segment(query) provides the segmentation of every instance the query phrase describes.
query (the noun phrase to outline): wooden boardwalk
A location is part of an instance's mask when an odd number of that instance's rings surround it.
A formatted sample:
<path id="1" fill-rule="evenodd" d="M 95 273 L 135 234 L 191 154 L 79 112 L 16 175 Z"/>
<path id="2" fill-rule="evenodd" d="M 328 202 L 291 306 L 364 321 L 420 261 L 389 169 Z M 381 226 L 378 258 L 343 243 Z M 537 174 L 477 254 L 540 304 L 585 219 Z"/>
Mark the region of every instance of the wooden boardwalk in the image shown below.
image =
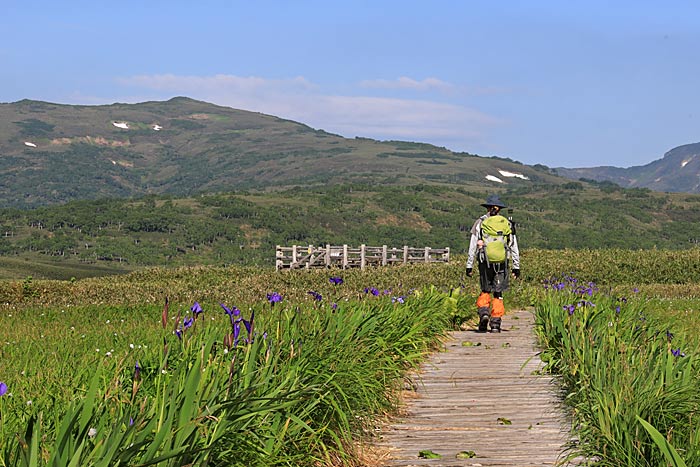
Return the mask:
<path id="1" fill-rule="evenodd" d="M 556 466 L 568 434 L 563 417 L 558 407 L 557 388 L 551 377 L 539 375 L 537 371 L 543 365 L 536 355 L 532 313 L 521 311 L 508 314 L 503 318 L 503 332 L 499 334 L 482 334 L 471 331 L 454 332 L 446 343 L 446 351 L 434 354 L 424 366 L 417 384 L 417 397 L 407 400 L 405 418 L 385 428 L 379 446 L 389 452 L 385 466 Z M 420 451 L 431 451 L 443 457 L 434 459 L 419 458 Z M 474 457 L 464 457 L 472 450 Z"/>

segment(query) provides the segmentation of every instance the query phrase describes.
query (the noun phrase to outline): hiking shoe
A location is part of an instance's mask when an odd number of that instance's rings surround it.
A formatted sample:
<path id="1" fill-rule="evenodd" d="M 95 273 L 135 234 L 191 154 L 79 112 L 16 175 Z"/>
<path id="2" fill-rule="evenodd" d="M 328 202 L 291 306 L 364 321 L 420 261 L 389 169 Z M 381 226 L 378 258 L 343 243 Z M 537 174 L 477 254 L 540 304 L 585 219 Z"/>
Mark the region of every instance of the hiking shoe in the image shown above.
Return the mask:
<path id="1" fill-rule="evenodd" d="M 501 331 L 500 327 L 495 327 L 497 328 L 491 328 L 491 333 L 501 333 Z"/>
<path id="2" fill-rule="evenodd" d="M 479 324 L 477 332 L 483 333 L 487 332 L 487 330 L 489 322 L 489 316 L 487 315 L 482 315 L 480 318 Z"/>

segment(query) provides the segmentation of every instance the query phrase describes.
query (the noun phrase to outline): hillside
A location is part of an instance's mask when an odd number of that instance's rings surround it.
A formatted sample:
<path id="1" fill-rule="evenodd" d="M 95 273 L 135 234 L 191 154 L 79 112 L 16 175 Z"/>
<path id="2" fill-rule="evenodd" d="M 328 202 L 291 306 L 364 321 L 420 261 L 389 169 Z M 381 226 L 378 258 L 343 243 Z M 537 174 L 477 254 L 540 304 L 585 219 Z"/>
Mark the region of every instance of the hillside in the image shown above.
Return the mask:
<path id="1" fill-rule="evenodd" d="M 622 168 L 608 166 L 585 168 L 559 168 L 553 169 L 560 175 L 572 179 L 587 179 L 601 182 L 608 181 L 627 188 L 642 187 L 661 192 L 677 192 L 700 193 L 700 142 L 677 147 L 669 151 L 660 159 L 645 165 Z"/>
<path id="2" fill-rule="evenodd" d="M 362 184 L 342 184 L 331 186 L 293 189 L 264 193 L 240 191 L 181 198 L 154 196 L 130 200 L 78 201 L 28 210 L 0 209 L 0 278 L 47 277 L 65 279 L 124 272 L 148 266 L 219 265 L 257 265 L 273 268 L 275 245 L 322 245 L 329 244 L 450 247 L 455 255 L 466 253 L 469 232 L 474 219 L 483 213 L 482 203 L 487 192 L 429 185 L 385 186 Z M 567 249 L 607 248 L 638 249 L 686 249 L 700 243 L 700 195 L 654 193 L 646 189 L 624 189 L 614 185 L 570 182 L 562 186 L 536 185 L 501 191 L 502 199 L 512 207 L 520 248 Z"/>
<path id="3" fill-rule="evenodd" d="M 277 117 L 219 106 L 182 97 L 162 102 L 84 106 L 64 105 L 26 100 L 0 105 L 0 202 L 4 206 L 25 208 L 84 199 L 127 198 L 153 194 L 188 196 L 203 192 L 216 192 L 244 189 L 265 189 L 356 182 L 406 185 L 419 183 L 451 184 L 478 189 L 500 186 L 518 186 L 539 183 L 559 184 L 567 182 L 542 166 L 531 167 L 506 159 L 480 157 L 465 153 L 456 153 L 427 144 L 393 141 L 382 142 L 363 138 L 348 139 Z"/>

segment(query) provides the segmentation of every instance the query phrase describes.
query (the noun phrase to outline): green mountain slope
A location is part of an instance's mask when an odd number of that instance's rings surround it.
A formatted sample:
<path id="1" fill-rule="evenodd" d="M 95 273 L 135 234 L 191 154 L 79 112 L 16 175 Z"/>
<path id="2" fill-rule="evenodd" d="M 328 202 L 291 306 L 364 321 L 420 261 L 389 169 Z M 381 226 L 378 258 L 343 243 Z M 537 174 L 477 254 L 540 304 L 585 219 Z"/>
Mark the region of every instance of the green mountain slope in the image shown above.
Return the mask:
<path id="1" fill-rule="evenodd" d="M 451 184 L 477 189 L 493 186 L 516 186 L 544 183 L 558 184 L 567 182 L 542 166 L 530 167 L 507 159 L 479 157 L 465 153 L 456 153 L 427 144 L 391 141 L 383 142 L 362 138 L 348 139 L 277 117 L 219 106 L 180 97 L 164 102 L 94 106 L 62 105 L 28 100 L 0 105 L 0 203 L 5 206 L 31 207 L 83 199 L 122 198 L 156 194 L 187 196 L 202 192 L 227 191 L 234 189 L 262 189 L 358 182 L 407 185 L 416 183 Z"/>
<path id="2" fill-rule="evenodd" d="M 588 179 L 598 181 L 608 181 L 627 188 L 640 187 L 662 192 L 677 192 L 700 193 L 700 142 L 677 147 L 669 151 L 660 159 L 645 165 L 622 168 L 608 166 L 584 168 L 556 168 L 555 171 L 560 175 L 573 179 Z"/>
<path id="3" fill-rule="evenodd" d="M 469 230 L 474 219 L 483 213 L 482 203 L 487 193 L 431 185 L 391 186 L 345 184 L 325 187 L 299 188 L 267 193 L 240 192 L 203 195 L 190 198 L 149 197 L 131 200 L 80 201 L 28 210 L 0 209 L 0 277 L 48 277 L 65 278 L 117 273 L 144 266 L 217 265 L 274 265 L 275 245 L 322 245 L 329 244 L 450 247 L 456 255 L 467 251 Z M 502 191 L 502 198 L 512 207 L 521 248 L 563 249 L 568 248 L 600 248 L 649 249 L 645 254 L 653 254 L 653 249 L 686 249 L 700 243 L 700 195 L 654 193 L 648 190 L 572 182 L 563 186 L 539 185 Z M 37 264 L 34 272 L 22 264 Z"/>

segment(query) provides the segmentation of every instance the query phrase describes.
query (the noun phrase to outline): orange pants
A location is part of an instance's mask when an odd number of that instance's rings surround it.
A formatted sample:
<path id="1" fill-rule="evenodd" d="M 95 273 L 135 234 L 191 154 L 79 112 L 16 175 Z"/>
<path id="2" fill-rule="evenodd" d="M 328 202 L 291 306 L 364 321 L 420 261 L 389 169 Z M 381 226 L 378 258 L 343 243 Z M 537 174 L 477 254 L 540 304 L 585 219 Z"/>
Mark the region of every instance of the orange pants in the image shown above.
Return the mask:
<path id="1" fill-rule="evenodd" d="M 477 299 L 476 304 L 477 308 L 491 308 L 490 316 L 493 318 L 499 318 L 503 316 L 505 312 L 504 304 L 502 298 L 494 298 L 491 304 L 491 295 L 486 292 L 482 292 Z"/>

